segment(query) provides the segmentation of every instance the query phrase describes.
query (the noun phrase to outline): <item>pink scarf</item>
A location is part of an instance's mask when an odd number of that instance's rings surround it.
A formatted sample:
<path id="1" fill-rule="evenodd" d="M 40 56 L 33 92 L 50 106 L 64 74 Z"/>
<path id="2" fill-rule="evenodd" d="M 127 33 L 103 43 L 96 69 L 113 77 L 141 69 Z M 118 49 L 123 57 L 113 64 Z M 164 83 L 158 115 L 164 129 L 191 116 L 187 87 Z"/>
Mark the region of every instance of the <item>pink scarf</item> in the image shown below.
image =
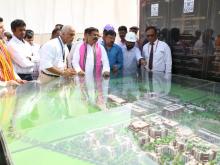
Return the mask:
<path id="1" fill-rule="evenodd" d="M 95 67 L 96 71 L 96 77 L 99 76 L 97 77 L 101 76 L 102 63 L 101 59 L 102 55 L 101 53 L 101 49 L 98 43 L 97 42 L 95 46 L 96 48 L 96 49 L 95 53 L 96 51 L 95 57 L 96 55 L 96 61 L 95 66 L 96 68 Z M 85 57 L 87 54 L 86 55 L 87 51 L 87 45 L 88 44 L 84 43 L 80 46 L 80 66 L 83 71 L 85 71 L 85 64 L 86 60 L 84 59 L 87 57 Z"/>

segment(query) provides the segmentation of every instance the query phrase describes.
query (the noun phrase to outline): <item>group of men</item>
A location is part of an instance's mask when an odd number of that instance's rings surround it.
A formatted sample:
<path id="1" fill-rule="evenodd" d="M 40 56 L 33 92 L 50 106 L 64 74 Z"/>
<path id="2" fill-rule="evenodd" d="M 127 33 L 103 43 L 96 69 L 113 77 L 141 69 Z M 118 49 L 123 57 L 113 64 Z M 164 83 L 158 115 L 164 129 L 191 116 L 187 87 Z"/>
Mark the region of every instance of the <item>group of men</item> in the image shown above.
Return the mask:
<path id="1" fill-rule="evenodd" d="M 121 40 L 119 43 L 115 44 L 116 34 L 114 27 L 108 24 L 104 28 L 102 38 L 99 38 L 99 32 L 97 28 L 91 27 L 85 29 L 83 40 L 78 42 L 73 45 L 70 52 L 66 45 L 70 45 L 73 41 L 76 33 L 74 29 L 71 25 L 64 25 L 61 30 L 58 36 L 45 43 L 39 50 L 39 81 L 43 83 L 61 76 L 64 77 L 71 77 L 77 74 L 80 76 L 95 75 L 95 77 L 110 77 L 110 72 L 114 73 L 121 72 L 126 75 L 137 71 L 137 66 L 142 66 L 151 72 L 160 72 L 171 73 L 172 64 L 170 47 L 165 42 L 157 40 L 157 29 L 152 26 L 146 28 L 146 35 L 148 43 L 143 46 L 143 50 L 141 51 L 138 46 L 137 35 L 137 29 L 132 29 L 132 27 L 128 33 L 126 26 L 121 26 L 117 29 Z M 33 72 L 36 59 L 38 59 L 35 55 L 33 49 L 30 49 L 30 45 L 27 41 L 32 39 L 27 34 L 25 21 L 18 19 L 14 20 L 11 24 L 11 29 L 13 33 L 13 38 L 7 43 L 7 47 L 3 39 L 4 28 L 3 25 L 3 19 L 0 17 L 0 78 L 1 84 L 10 85 L 24 83 L 33 79 Z M 31 34 L 33 31 L 29 31 Z M 25 35 L 27 39 L 25 40 Z"/>

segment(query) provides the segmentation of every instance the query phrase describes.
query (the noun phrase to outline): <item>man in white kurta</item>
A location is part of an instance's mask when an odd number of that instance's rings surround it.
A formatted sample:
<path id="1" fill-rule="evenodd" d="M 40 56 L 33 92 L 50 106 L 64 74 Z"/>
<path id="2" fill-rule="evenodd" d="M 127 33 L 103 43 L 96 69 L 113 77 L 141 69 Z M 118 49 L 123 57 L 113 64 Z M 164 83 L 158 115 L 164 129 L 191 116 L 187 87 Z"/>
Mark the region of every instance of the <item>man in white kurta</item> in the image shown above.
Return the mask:
<path id="1" fill-rule="evenodd" d="M 84 42 L 81 44 L 78 44 L 75 49 L 75 51 L 73 55 L 72 64 L 74 68 L 79 75 L 90 75 L 94 73 L 95 66 L 96 60 L 98 60 L 96 48 L 98 46 L 101 50 L 101 56 L 102 70 L 101 72 L 103 76 L 109 76 L 110 70 L 109 62 L 108 59 L 107 54 L 104 48 L 101 44 L 97 43 L 98 37 L 99 36 L 98 29 L 91 27 L 92 28 L 87 28 L 84 33 Z M 82 68 L 80 65 L 80 56 L 81 52 L 80 51 L 82 44 L 84 44 L 86 45 L 84 46 L 86 50 L 85 53 L 85 68 Z"/>

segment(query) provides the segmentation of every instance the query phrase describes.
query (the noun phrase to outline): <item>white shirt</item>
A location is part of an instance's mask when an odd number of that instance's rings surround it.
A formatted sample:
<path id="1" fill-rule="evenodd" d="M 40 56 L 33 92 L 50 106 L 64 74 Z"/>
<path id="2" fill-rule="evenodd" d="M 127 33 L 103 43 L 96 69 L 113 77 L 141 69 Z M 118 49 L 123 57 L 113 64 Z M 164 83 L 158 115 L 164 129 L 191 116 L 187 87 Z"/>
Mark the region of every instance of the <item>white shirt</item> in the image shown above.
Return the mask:
<path id="1" fill-rule="evenodd" d="M 93 47 L 91 45 L 87 44 L 87 54 L 85 68 L 85 72 L 86 76 L 87 74 L 91 75 L 93 73 L 94 67 L 94 54 Z M 77 73 L 78 72 L 82 71 L 80 65 L 80 48 L 82 44 L 78 44 L 75 49 L 74 56 L 73 54 L 72 64 Z M 102 73 L 106 72 L 110 72 L 110 68 L 107 54 L 105 49 L 100 43 L 99 46 L 101 49 L 101 59 L 103 68 L 102 69 Z"/>
<path id="2" fill-rule="evenodd" d="M 40 49 L 40 45 L 35 43 L 32 43 L 34 44 L 29 46 L 31 46 L 32 56 L 31 58 L 33 62 L 38 63 L 40 59 L 39 51 Z"/>
<path id="3" fill-rule="evenodd" d="M 123 44 L 120 40 L 119 42 L 115 43 L 123 49 L 123 47 L 126 47 L 125 42 Z"/>
<path id="4" fill-rule="evenodd" d="M 62 42 L 61 37 L 59 42 L 59 40 L 58 38 L 54 38 L 43 45 L 40 50 L 40 70 L 48 74 L 55 75 L 47 70 L 47 69 L 52 67 L 56 67 L 62 70 L 64 70 L 66 67 L 66 58 L 69 52 L 69 51 L 66 45 Z M 63 59 L 63 49 L 65 53 L 64 60 L 63 62 Z M 60 44 L 60 40 L 61 42 Z"/>
<path id="5" fill-rule="evenodd" d="M 19 74 L 30 74 L 34 71 L 33 70 L 34 63 L 29 60 L 28 58 L 31 58 L 32 54 L 31 48 L 29 44 L 24 40 L 23 41 L 23 42 L 16 37 L 14 35 L 13 38 L 9 41 L 7 45 L 8 49 L 8 50 L 11 54 L 12 61 L 14 66 L 15 72 Z"/>
<path id="6" fill-rule="evenodd" d="M 137 65 L 140 59 L 144 57 L 141 56 L 141 54 L 140 50 L 136 47 L 134 46 L 131 50 L 127 50 L 126 46 L 125 48 L 124 46 L 122 50 L 123 52 L 123 72 L 124 74 L 128 74 L 135 73 L 137 70 Z"/>
<path id="7" fill-rule="evenodd" d="M 153 66 L 152 71 L 154 71 L 170 73 L 172 68 L 172 64 L 171 51 L 169 47 L 166 43 L 162 41 L 157 40 L 154 42 L 153 49 Z M 151 47 L 150 43 L 148 43 L 144 45 L 143 50 L 143 56 L 146 58 L 147 64 L 146 68 L 148 69 L 150 55 Z"/>

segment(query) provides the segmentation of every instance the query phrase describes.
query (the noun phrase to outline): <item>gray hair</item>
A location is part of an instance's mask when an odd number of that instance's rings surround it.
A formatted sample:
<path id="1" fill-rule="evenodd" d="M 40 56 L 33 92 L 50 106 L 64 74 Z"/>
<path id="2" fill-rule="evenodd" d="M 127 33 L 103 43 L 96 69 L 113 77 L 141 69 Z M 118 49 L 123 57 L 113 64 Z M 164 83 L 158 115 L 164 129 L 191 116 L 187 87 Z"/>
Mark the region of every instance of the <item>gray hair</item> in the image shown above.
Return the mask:
<path id="1" fill-rule="evenodd" d="M 61 34 L 63 34 L 73 30 L 75 29 L 70 25 L 64 25 L 61 30 Z"/>

